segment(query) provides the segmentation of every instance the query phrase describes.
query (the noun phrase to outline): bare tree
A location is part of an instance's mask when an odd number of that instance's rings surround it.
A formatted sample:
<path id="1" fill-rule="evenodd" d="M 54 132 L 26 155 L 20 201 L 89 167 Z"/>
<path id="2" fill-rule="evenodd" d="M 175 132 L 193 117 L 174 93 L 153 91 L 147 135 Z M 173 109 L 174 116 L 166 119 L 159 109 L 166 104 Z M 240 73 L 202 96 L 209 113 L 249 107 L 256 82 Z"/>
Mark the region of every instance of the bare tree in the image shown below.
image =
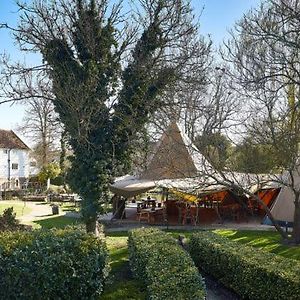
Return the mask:
<path id="1" fill-rule="evenodd" d="M 223 58 L 233 66 L 229 70 L 237 85 L 239 94 L 248 99 L 245 105 L 249 113 L 248 120 L 244 126 L 253 139 L 253 143 L 263 143 L 271 147 L 275 160 L 274 168 L 270 173 L 268 178 L 284 186 L 288 186 L 293 192 L 295 208 L 293 231 L 291 240 L 295 243 L 300 244 L 300 188 L 296 179 L 299 175 L 299 163 L 300 123 L 299 98 L 300 94 L 299 51 L 300 41 L 298 31 L 300 24 L 300 19 L 299 15 L 300 5 L 299 1 L 293 0 L 271 0 L 262 2 L 260 7 L 251 11 L 238 22 L 232 35 L 223 52 Z M 228 185 L 250 195 L 251 193 L 240 184 L 228 179 L 223 173 L 220 177 Z M 268 209 L 265 207 L 267 214 L 285 239 L 289 238 L 280 228 Z M 258 185 L 263 184 L 267 179 L 255 173 L 252 178 L 256 178 Z M 275 176 L 275 172 L 288 174 L 289 180 L 282 176 Z"/>
<path id="2" fill-rule="evenodd" d="M 25 107 L 25 115 L 21 124 L 19 125 L 18 130 L 19 130 L 34 143 L 34 155 L 40 167 L 43 167 L 52 161 L 55 157 L 55 151 L 57 152 L 59 145 L 59 139 L 61 134 L 62 128 L 57 115 L 54 110 L 54 107 L 51 101 L 42 98 L 38 99 L 32 98 L 34 99 L 29 99 L 24 103 Z"/>

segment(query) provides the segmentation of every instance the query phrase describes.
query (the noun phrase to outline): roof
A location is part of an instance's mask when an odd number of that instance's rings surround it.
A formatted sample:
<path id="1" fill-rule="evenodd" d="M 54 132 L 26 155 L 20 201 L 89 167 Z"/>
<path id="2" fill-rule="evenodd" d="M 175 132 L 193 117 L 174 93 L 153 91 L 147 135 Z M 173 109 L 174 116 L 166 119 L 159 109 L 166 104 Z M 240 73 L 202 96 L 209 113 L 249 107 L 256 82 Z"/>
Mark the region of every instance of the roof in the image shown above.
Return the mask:
<path id="1" fill-rule="evenodd" d="M 197 176 L 202 171 L 213 168 L 211 166 L 205 158 L 198 150 L 181 128 L 174 122 L 172 122 L 163 134 L 158 143 L 154 153 L 150 159 L 146 170 L 142 172 L 139 177 L 142 179 L 155 180 L 185 178 L 191 178 Z"/>
<path id="2" fill-rule="evenodd" d="M 1 130 L 0 128 L 0 148 L 11 149 L 18 149 L 29 150 L 29 148 L 15 133 L 11 130 Z"/>

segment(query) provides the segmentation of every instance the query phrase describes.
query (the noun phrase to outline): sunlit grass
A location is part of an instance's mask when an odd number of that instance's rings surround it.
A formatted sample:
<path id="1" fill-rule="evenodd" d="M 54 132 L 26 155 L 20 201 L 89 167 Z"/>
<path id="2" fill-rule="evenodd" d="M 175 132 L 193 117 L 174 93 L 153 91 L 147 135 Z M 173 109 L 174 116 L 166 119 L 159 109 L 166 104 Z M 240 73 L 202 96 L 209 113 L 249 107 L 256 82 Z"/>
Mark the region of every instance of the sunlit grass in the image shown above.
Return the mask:
<path id="1" fill-rule="evenodd" d="M 249 231 L 227 230 L 223 230 L 218 230 L 213 231 L 218 234 L 240 243 L 256 247 L 264 251 L 270 252 L 289 258 L 293 259 L 300 260 L 300 246 L 290 246 L 281 244 L 281 239 L 280 235 L 276 232 L 270 231 Z"/>
<path id="2" fill-rule="evenodd" d="M 8 208 L 13 207 L 13 211 L 15 212 L 17 217 L 20 217 L 28 214 L 33 210 L 27 206 L 26 207 L 26 202 L 25 204 L 21 203 L 22 202 L 17 203 L 13 201 L 9 201 L 11 202 L 0 203 L 0 214 L 2 214 L 4 210 Z"/>

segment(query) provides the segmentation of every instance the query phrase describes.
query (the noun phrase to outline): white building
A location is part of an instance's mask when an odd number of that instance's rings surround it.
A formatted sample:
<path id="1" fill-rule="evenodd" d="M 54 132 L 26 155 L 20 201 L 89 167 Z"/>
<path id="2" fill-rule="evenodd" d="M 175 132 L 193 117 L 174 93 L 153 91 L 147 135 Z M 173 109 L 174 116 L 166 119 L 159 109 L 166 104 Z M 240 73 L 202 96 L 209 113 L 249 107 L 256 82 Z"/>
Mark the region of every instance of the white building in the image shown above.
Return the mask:
<path id="1" fill-rule="evenodd" d="M 13 190 L 20 189 L 27 182 L 29 177 L 37 172 L 36 164 L 30 157 L 30 149 L 13 131 L 9 130 L 0 130 L 0 190 Z"/>

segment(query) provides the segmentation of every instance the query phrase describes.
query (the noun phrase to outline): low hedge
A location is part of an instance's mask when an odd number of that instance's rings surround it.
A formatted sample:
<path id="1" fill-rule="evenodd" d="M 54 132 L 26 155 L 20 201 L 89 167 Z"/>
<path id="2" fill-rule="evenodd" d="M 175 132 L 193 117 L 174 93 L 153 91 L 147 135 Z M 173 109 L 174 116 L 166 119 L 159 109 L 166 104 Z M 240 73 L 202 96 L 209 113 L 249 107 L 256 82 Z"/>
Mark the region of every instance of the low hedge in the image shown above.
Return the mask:
<path id="1" fill-rule="evenodd" d="M 228 287 L 232 289 L 244 299 L 268 299 L 272 300 L 279 299 L 299 299 L 300 291 L 300 263 L 294 260 L 281 257 L 272 253 L 264 252 L 261 250 L 248 246 L 243 245 L 220 236 L 211 232 L 202 232 L 191 235 L 189 247 L 191 255 L 196 265 L 203 270 L 218 279 Z"/>
<path id="2" fill-rule="evenodd" d="M 5 232 L 0 234 L 0 299 L 93 299 L 99 296 L 103 289 L 104 280 L 108 275 L 109 270 L 108 259 L 108 253 L 104 241 L 86 233 L 69 229 L 63 230 L 40 231 L 28 232 Z"/>
<path id="3" fill-rule="evenodd" d="M 182 300 L 187 299 L 205 299 L 205 287 L 202 278 L 188 253 L 183 248 L 179 246 L 173 238 L 167 234 L 157 229 L 137 229 L 130 232 L 128 241 L 129 247 L 129 257 L 131 269 L 135 277 L 141 280 L 145 286 L 147 291 L 148 299 L 157 299 L 161 300 L 168 299 L 178 299 Z"/>

